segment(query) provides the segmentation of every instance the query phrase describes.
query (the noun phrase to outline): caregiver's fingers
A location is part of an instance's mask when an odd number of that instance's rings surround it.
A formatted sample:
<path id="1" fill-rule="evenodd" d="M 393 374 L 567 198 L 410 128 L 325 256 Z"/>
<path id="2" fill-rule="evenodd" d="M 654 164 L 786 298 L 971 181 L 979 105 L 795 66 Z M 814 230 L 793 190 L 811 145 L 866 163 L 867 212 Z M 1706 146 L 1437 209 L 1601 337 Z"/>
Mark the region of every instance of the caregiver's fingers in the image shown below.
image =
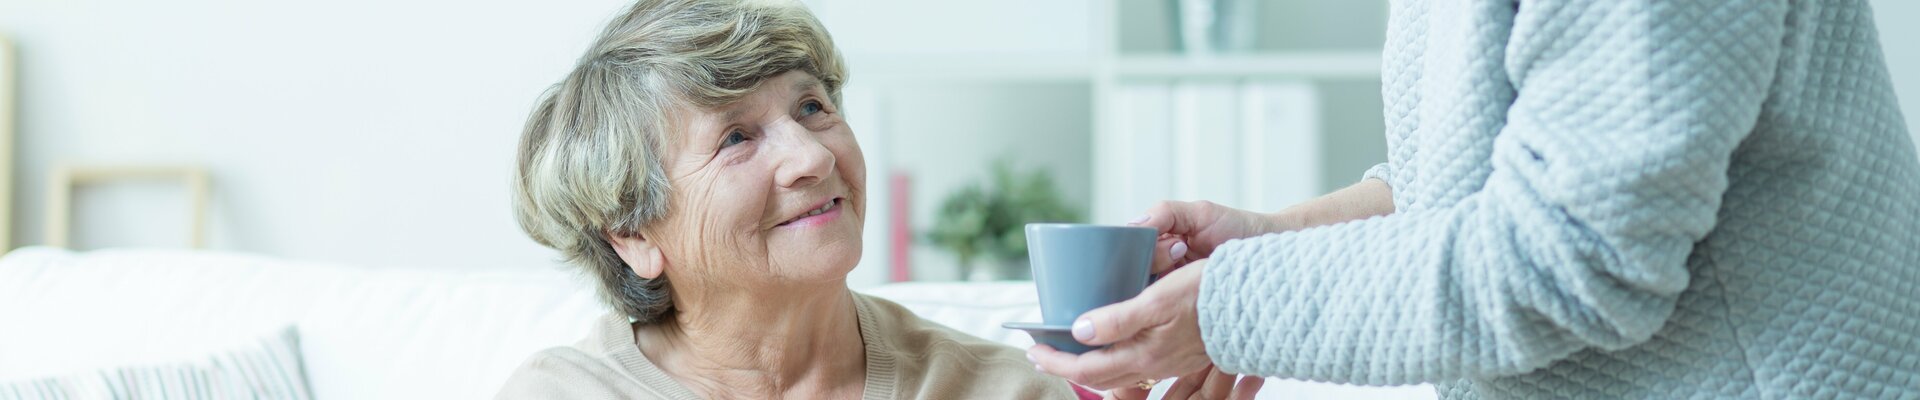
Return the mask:
<path id="1" fill-rule="evenodd" d="M 1186 258 L 1189 248 L 1184 239 L 1173 235 L 1164 235 L 1156 243 L 1151 271 L 1153 275 L 1162 275 L 1188 262 Z"/>
<path id="2" fill-rule="evenodd" d="M 1217 214 L 1214 204 L 1206 201 L 1191 202 L 1171 201 L 1162 201 L 1149 208 L 1145 216 L 1129 224 L 1151 227 L 1162 233 L 1168 233 L 1178 235 L 1189 235 L 1202 231 L 1218 215 L 1212 216 L 1207 214 Z"/>
<path id="3" fill-rule="evenodd" d="M 1221 371 L 1214 367 L 1207 368 L 1211 373 L 1205 376 L 1205 381 L 1201 388 L 1201 392 L 1204 399 L 1226 399 L 1229 395 L 1234 387 L 1236 374 L 1229 373 Z"/>
<path id="4" fill-rule="evenodd" d="M 1146 366 L 1141 356 L 1131 351 L 1121 351 L 1125 354 L 1116 354 L 1116 349 L 1111 348 L 1101 349 L 1077 355 L 1056 350 L 1050 346 L 1042 344 L 1029 349 L 1028 354 L 1042 372 L 1061 377 L 1078 384 L 1100 390 L 1109 390 L 1133 385 L 1152 377 L 1135 372 Z"/>
<path id="5" fill-rule="evenodd" d="M 1265 380 L 1263 377 L 1252 375 L 1246 375 L 1239 378 L 1238 382 L 1233 388 L 1232 392 L 1228 398 L 1234 400 L 1254 400 L 1259 390 L 1263 387 Z"/>
<path id="6" fill-rule="evenodd" d="M 1208 366 L 1192 373 L 1178 377 L 1170 386 L 1168 391 L 1162 397 L 1163 400 L 1177 400 L 1188 399 L 1200 391 L 1201 387 L 1205 382 L 1205 377 L 1213 372 L 1213 366 Z"/>
<path id="7" fill-rule="evenodd" d="M 1104 397 L 1105 399 L 1122 400 L 1146 400 L 1151 393 L 1151 389 L 1142 389 L 1138 387 L 1126 387 L 1118 388 L 1108 392 Z"/>
<path id="8" fill-rule="evenodd" d="M 1132 299 L 1094 309 L 1079 316 L 1072 326 L 1072 335 L 1081 343 L 1097 346 L 1110 344 L 1135 337 L 1142 331 L 1164 323 L 1170 318 L 1169 311 L 1173 310 L 1173 306 L 1158 304 L 1159 297 L 1147 292 L 1143 294 Z"/>

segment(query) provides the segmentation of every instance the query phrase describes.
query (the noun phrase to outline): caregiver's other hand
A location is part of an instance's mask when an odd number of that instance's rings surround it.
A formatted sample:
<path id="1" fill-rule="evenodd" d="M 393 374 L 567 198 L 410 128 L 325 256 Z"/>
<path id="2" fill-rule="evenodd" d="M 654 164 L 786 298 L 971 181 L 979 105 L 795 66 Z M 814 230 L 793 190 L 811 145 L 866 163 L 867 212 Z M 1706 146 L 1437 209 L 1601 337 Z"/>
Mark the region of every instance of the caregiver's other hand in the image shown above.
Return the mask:
<path id="1" fill-rule="evenodd" d="M 1257 376 L 1245 376 L 1219 371 L 1216 367 L 1209 365 L 1201 370 L 1181 376 L 1170 385 L 1160 400 L 1227 399 L 1239 400 L 1246 399 L 1253 399 L 1264 384 L 1264 379 Z M 1131 386 L 1113 390 L 1106 395 L 1105 399 L 1118 400 L 1145 400 L 1151 394 L 1151 390 Z"/>
<path id="2" fill-rule="evenodd" d="M 1161 400 L 1218 399 L 1253 399 L 1264 383 L 1264 379 L 1258 376 L 1243 376 L 1218 370 L 1215 366 L 1210 365 L 1202 370 L 1178 378 L 1164 395 Z"/>
<path id="3" fill-rule="evenodd" d="M 1160 234 L 1155 251 L 1152 273 L 1158 275 L 1200 259 L 1209 258 L 1214 249 L 1226 241 L 1301 228 L 1298 224 L 1289 222 L 1287 215 L 1282 213 L 1266 214 L 1228 207 L 1205 201 L 1190 202 L 1174 201 L 1163 201 L 1152 207 L 1147 213 L 1129 224 L 1155 228 Z"/>
<path id="4" fill-rule="evenodd" d="M 1145 380 L 1165 378 L 1196 371 L 1213 364 L 1206 352 L 1198 325 L 1197 298 L 1205 261 L 1201 260 L 1172 272 L 1132 299 L 1092 310 L 1082 315 L 1073 326 L 1073 334 L 1081 343 L 1110 346 L 1079 355 L 1058 351 L 1046 345 L 1035 345 L 1029 351 L 1040 370 L 1095 389 L 1106 390 L 1131 386 Z"/>

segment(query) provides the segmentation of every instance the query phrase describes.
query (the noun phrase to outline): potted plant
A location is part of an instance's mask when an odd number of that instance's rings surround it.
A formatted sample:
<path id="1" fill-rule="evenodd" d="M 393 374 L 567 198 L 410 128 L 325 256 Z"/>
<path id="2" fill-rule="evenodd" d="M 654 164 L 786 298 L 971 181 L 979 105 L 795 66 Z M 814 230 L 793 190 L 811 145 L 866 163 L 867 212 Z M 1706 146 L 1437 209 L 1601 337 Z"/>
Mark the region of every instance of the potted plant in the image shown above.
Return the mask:
<path id="1" fill-rule="evenodd" d="M 1005 159 L 994 162 L 987 184 L 970 183 L 949 194 L 942 202 L 933 226 L 924 236 L 928 242 L 958 256 L 963 280 L 1023 279 L 1029 275 L 1024 227 L 1027 223 L 1046 222 L 1078 222 L 1081 218 L 1078 211 L 1064 202 L 1055 187 L 1051 175 L 1042 170 L 1016 171 Z M 983 260 L 992 264 L 987 268 L 977 268 L 976 263 Z"/>

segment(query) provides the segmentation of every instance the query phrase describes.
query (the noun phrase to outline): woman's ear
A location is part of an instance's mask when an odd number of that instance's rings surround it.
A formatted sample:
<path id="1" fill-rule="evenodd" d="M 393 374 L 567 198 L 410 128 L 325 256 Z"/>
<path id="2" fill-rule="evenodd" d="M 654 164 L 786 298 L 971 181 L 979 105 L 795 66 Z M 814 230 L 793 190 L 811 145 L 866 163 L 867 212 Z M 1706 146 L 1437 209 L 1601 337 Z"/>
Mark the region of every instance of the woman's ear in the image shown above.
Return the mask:
<path id="1" fill-rule="evenodd" d="M 610 231 L 605 234 L 608 242 L 618 255 L 633 271 L 638 276 L 648 279 L 656 279 L 662 274 L 666 266 L 666 261 L 660 248 L 647 240 L 643 234 L 622 235 Z"/>

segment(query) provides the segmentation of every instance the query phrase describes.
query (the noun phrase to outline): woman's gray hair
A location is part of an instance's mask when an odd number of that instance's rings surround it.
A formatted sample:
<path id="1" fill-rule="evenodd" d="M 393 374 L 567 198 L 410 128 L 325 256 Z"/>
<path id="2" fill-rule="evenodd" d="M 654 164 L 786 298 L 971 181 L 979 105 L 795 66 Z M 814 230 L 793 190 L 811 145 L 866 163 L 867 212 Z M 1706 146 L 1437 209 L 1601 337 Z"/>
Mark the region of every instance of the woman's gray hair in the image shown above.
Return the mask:
<path id="1" fill-rule="evenodd" d="M 666 276 L 648 280 L 633 273 L 612 248 L 606 235 L 631 236 L 668 213 L 669 186 L 659 155 L 664 146 L 675 142 L 667 113 L 696 107 L 706 109 L 734 103 L 756 89 L 762 81 L 789 71 L 804 71 L 821 80 L 835 105 L 847 73 L 827 31 L 804 7 L 793 1 L 745 0 L 640 0 L 627 13 L 611 21 L 570 73 L 541 96 L 522 134 L 513 184 L 515 214 L 520 226 L 533 240 L 562 253 L 563 257 L 599 282 L 602 298 L 615 309 L 643 324 L 666 318 L 673 310 Z"/>

